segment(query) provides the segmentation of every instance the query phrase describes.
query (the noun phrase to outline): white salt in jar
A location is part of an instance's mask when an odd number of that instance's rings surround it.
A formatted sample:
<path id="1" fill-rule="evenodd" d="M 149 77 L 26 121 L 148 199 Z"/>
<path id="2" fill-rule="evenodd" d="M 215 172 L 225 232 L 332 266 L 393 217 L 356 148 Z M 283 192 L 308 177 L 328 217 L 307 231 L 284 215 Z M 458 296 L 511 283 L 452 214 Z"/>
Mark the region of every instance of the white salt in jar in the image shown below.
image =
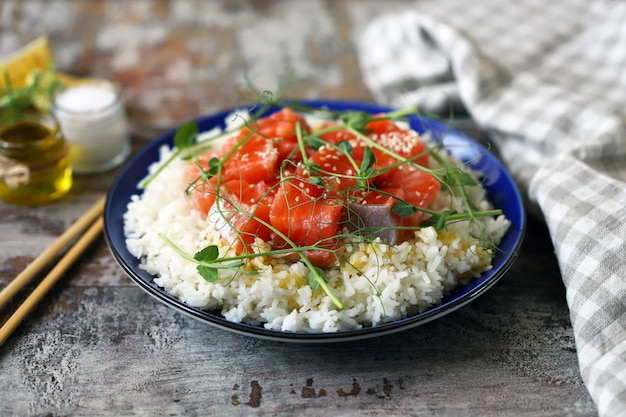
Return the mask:
<path id="1" fill-rule="evenodd" d="M 131 148 L 128 125 L 126 118 L 126 114 L 119 89 L 111 81 L 91 79 L 59 89 L 52 104 L 54 114 L 68 143 L 71 147 L 71 161 L 74 172 L 79 173 L 93 173 L 105 171 L 114 168 L 123 162 L 130 153 Z"/>

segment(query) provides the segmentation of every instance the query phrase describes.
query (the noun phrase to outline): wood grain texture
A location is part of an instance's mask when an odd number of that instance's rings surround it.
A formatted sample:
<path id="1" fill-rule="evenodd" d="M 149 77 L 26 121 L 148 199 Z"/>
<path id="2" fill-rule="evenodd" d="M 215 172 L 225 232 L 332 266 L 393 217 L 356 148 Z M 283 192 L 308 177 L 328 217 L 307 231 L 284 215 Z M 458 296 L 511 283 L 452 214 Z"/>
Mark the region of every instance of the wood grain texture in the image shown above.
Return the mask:
<path id="1" fill-rule="evenodd" d="M 98 239 L 58 283 L 44 301 L 0 349 L 0 416 L 379 416 L 596 416 L 596 410 L 580 378 L 563 286 L 549 237 L 543 224 L 531 219 L 523 248 L 511 271 L 494 287 L 471 304 L 446 317 L 402 333 L 361 342 L 321 345 L 295 345 L 253 339 L 206 326 L 158 303 L 127 279 L 112 257 L 102 237 Z M 134 152 L 165 130 L 195 116 L 240 104 L 247 76 L 264 88 L 274 89 L 289 73 L 294 82 L 290 97 L 373 100 L 361 80 L 354 44 L 361 30 L 373 17 L 385 12 L 413 7 L 414 1 L 341 0 L 337 1 L 199 1 L 28 1 L 1 1 L 0 54 L 5 55 L 39 34 L 49 34 L 60 71 L 105 78 L 122 84 L 132 126 Z M 118 169 L 103 174 L 78 177 L 69 196 L 56 204 L 35 208 L 20 208 L 0 202 L 0 286 L 4 286 L 100 197 L 114 180 Z M 1 324 L 28 294 L 22 290 L 0 314 Z"/>

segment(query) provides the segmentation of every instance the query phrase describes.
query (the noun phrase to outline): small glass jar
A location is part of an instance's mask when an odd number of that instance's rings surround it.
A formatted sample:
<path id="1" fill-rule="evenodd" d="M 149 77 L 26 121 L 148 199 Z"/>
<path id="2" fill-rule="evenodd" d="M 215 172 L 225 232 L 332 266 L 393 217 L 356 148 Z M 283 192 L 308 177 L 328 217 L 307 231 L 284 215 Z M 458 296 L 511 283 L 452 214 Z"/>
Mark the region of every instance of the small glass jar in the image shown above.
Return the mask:
<path id="1" fill-rule="evenodd" d="M 0 123 L 0 199 L 13 204 L 32 206 L 46 204 L 56 200 L 68 193 L 72 186 L 72 174 L 69 158 L 69 147 L 62 134 L 55 118 L 49 113 L 30 110 L 3 119 Z"/>
<path id="2" fill-rule="evenodd" d="M 80 82 L 63 87 L 56 93 L 52 103 L 53 111 L 72 150 L 71 162 L 75 173 L 84 174 L 103 172 L 111 169 L 122 163 L 130 153 L 131 147 L 125 109 L 120 92 L 116 85 L 106 80 L 94 79 L 86 79 Z"/>

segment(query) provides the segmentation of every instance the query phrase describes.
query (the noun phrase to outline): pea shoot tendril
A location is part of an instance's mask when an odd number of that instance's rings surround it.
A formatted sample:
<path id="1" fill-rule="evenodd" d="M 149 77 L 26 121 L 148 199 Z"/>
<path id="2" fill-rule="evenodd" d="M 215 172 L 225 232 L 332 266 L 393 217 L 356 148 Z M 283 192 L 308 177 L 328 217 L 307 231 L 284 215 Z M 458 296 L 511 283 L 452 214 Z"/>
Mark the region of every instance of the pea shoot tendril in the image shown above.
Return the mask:
<path id="1" fill-rule="evenodd" d="M 317 188 L 330 187 L 329 181 L 352 181 L 347 190 L 343 190 L 344 206 L 348 207 L 352 195 L 373 190 L 383 196 L 393 199 L 392 214 L 401 218 L 407 218 L 421 212 L 424 218 L 418 226 L 392 226 L 397 230 L 433 227 L 440 232 L 453 222 L 468 221 L 481 227 L 479 218 L 500 216 L 503 211 L 496 209 L 479 211 L 474 205 L 466 188 L 480 186 L 478 180 L 463 167 L 451 163 L 439 153 L 442 144 L 436 144 L 422 153 L 406 158 L 368 136 L 368 124 L 381 120 L 404 121 L 411 116 L 419 116 L 418 109 L 412 108 L 396 111 L 383 115 L 375 115 L 362 111 L 337 112 L 307 108 L 298 103 L 276 99 L 270 94 L 263 94 L 244 126 L 252 133 L 245 136 L 221 157 L 212 157 L 202 163 L 199 159 L 211 149 L 211 144 L 196 141 L 200 129 L 194 120 L 183 124 L 175 133 L 173 140 L 175 151 L 141 186 L 145 187 L 173 161 L 179 158 L 190 161 L 198 166 L 199 175 L 184 192 L 191 194 L 195 188 L 216 179 L 214 210 L 235 234 L 235 238 L 245 247 L 237 256 L 221 256 L 218 246 L 210 245 L 192 255 L 182 250 L 164 234 L 159 235 L 175 252 L 185 259 L 195 263 L 198 274 L 211 283 L 219 280 L 219 270 L 230 270 L 236 273 L 255 274 L 255 269 L 248 265 L 254 257 L 296 255 L 308 268 L 307 284 L 314 290 L 323 290 L 338 309 L 344 309 L 344 304 L 334 292 L 324 268 L 315 265 L 308 257 L 309 251 L 337 252 L 337 245 L 348 245 L 356 242 L 372 242 L 376 234 L 367 227 L 359 228 L 354 220 L 344 226 L 353 228 L 349 233 L 333 237 L 334 247 L 324 240 L 312 245 L 299 246 L 288 235 L 255 214 L 255 210 L 228 197 L 221 189 L 221 176 L 226 163 L 249 141 L 253 134 L 261 135 L 254 122 L 267 115 L 269 110 L 286 107 L 306 113 L 312 112 L 317 116 L 328 116 L 334 122 L 311 132 L 305 131 L 299 122 L 295 122 L 297 145 L 291 154 L 299 157 L 298 165 L 287 160 L 283 162 L 279 182 L 269 191 L 281 193 L 280 189 L 294 180 L 292 170 L 300 165 L 307 172 L 306 183 Z M 460 197 L 464 207 L 461 211 L 452 208 L 439 211 L 414 205 L 403 198 L 371 185 L 377 176 L 404 165 L 428 173 L 441 185 L 441 190 Z M 235 213 L 260 224 L 283 242 L 282 246 L 268 249 L 264 246 L 251 243 L 247 232 L 238 231 L 232 222 Z M 310 158 L 311 151 L 316 151 L 326 146 L 351 164 L 351 174 L 331 173 Z M 342 140 L 333 144 L 323 139 L 324 134 L 337 131 L 345 132 L 363 143 L 362 156 L 356 159 L 352 156 L 355 150 L 350 141 Z M 487 230 L 483 228 L 485 235 L 478 240 L 490 250 L 498 249 Z M 377 154 L 397 161 L 392 164 L 381 168 L 377 162 Z M 437 163 L 432 168 L 416 162 L 427 154 Z M 222 137 L 234 132 L 224 131 Z M 338 261 L 342 260 L 341 255 L 336 255 Z"/>

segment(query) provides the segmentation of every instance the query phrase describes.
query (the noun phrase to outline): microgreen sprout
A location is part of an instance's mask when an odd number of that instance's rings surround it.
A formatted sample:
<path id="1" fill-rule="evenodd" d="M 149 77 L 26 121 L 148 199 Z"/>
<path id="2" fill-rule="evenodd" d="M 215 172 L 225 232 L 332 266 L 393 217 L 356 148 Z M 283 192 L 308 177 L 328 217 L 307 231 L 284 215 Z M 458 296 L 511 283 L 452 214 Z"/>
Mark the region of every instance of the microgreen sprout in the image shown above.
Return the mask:
<path id="1" fill-rule="evenodd" d="M 219 250 L 217 246 L 211 245 L 197 252 L 192 256 L 181 249 L 164 234 L 159 232 L 159 237 L 181 257 L 197 264 L 197 271 L 204 279 L 210 282 L 215 282 L 218 278 L 218 269 L 229 269 L 240 272 L 245 263 L 241 259 L 236 257 L 230 258 L 219 258 Z"/>
<path id="2" fill-rule="evenodd" d="M 375 156 L 370 146 L 364 148 L 364 153 L 361 165 L 358 171 L 358 184 L 361 186 L 365 186 L 370 178 L 374 175 L 376 171 L 374 168 L 375 160 Z"/>
<path id="3" fill-rule="evenodd" d="M 372 119 L 372 115 L 364 111 L 351 111 L 343 114 L 340 119 L 347 128 L 353 129 L 360 132 L 366 132 L 366 126 Z"/>
<path id="4" fill-rule="evenodd" d="M 15 86 L 8 72 L 0 74 L 4 82 L 4 86 L 0 88 L 0 107 L 1 121 L 10 121 L 21 118 L 23 110 L 31 108 L 43 110 L 48 110 L 54 93 L 60 83 L 57 80 L 55 67 L 52 61 L 43 70 L 32 70 L 23 86 Z"/>
<path id="5" fill-rule="evenodd" d="M 307 278 L 307 283 L 314 291 L 321 287 L 324 292 L 328 295 L 331 300 L 339 309 L 343 309 L 344 305 L 342 301 L 338 299 L 332 290 L 328 285 L 328 279 L 325 271 L 320 268 L 315 266 L 311 266 L 308 273 Z"/>
<path id="6" fill-rule="evenodd" d="M 451 223 L 461 221 L 477 222 L 480 217 L 493 217 L 502 214 L 501 209 L 477 210 L 466 188 L 481 185 L 464 167 L 449 163 L 439 153 L 441 144 L 437 144 L 420 154 L 405 157 L 369 137 L 368 123 L 383 120 L 403 120 L 417 113 L 416 107 L 375 116 L 363 111 L 349 111 L 338 114 L 327 110 L 335 122 L 309 133 L 298 121 L 293 124 L 297 145 L 290 153 L 295 159 L 282 161 L 279 179 L 260 199 L 278 193 L 295 179 L 304 185 L 298 190 L 313 199 L 305 190 L 309 187 L 317 188 L 322 195 L 331 194 L 347 208 L 352 202 L 359 201 L 355 196 L 372 191 L 392 199 L 391 214 L 400 218 L 409 218 L 419 211 L 425 216 L 418 226 L 385 226 L 380 228 L 414 231 L 428 226 L 442 231 Z M 256 110 L 246 125 L 249 134 L 243 135 L 237 143 L 218 157 L 200 163 L 200 157 L 206 153 L 207 145 L 195 143 L 199 126 L 194 122 L 185 123 L 176 133 L 173 140 L 177 149 L 167 161 L 144 183 L 144 187 L 175 158 L 192 159 L 199 169 L 199 175 L 186 190 L 188 194 L 212 181 L 211 191 L 217 202 L 213 209 L 235 234 L 234 239 L 244 248 L 237 256 L 220 256 L 220 249 L 213 244 L 191 255 L 180 249 L 164 235 L 160 235 L 180 256 L 197 264 L 197 272 L 208 282 L 218 282 L 220 270 L 226 269 L 238 272 L 253 273 L 254 268 L 247 268 L 247 261 L 259 256 L 280 257 L 294 254 L 308 268 L 307 283 L 314 290 L 322 290 L 339 310 L 345 306 L 334 291 L 324 268 L 316 265 L 309 259 L 311 251 L 333 252 L 339 261 L 345 260 L 341 255 L 342 247 L 364 240 L 371 243 L 379 231 L 359 220 L 345 219 L 346 225 L 357 229 L 350 232 L 342 232 L 332 238 L 332 245 L 323 239 L 316 243 L 300 246 L 285 233 L 266 220 L 254 214 L 257 208 L 221 192 L 222 170 L 229 161 L 237 160 L 240 151 L 255 137 L 262 136 L 269 140 L 275 139 L 258 132 L 255 122 L 277 106 L 307 111 L 299 103 L 277 101 L 266 91 L 254 106 Z M 441 184 L 441 189 L 461 198 L 463 209 L 433 210 L 427 207 L 417 207 L 400 197 L 376 188 L 376 178 L 403 165 L 426 172 Z M 245 224 L 255 222 L 268 230 L 282 245 L 262 250 L 252 250 L 250 239 L 256 237 L 251 232 L 238 230 L 232 221 L 237 214 L 246 220 Z M 310 155 L 326 146 L 351 165 L 350 173 L 335 173 L 330 169 L 313 161 Z M 354 157 L 355 147 L 349 139 L 332 143 L 324 139 L 324 134 L 343 132 L 363 145 L 358 158 Z M 376 155 L 387 155 L 395 163 L 381 167 Z M 425 166 L 416 161 L 428 155 L 437 163 L 433 167 Z M 306 173 L 306 177 L 297 177 L 292 173 L 300 168 Z M 332 182 L 340 183 L 346 181 L 347 189 L 333 187 Z M 348 217 L 359 215 L 348 211 Z"/>

